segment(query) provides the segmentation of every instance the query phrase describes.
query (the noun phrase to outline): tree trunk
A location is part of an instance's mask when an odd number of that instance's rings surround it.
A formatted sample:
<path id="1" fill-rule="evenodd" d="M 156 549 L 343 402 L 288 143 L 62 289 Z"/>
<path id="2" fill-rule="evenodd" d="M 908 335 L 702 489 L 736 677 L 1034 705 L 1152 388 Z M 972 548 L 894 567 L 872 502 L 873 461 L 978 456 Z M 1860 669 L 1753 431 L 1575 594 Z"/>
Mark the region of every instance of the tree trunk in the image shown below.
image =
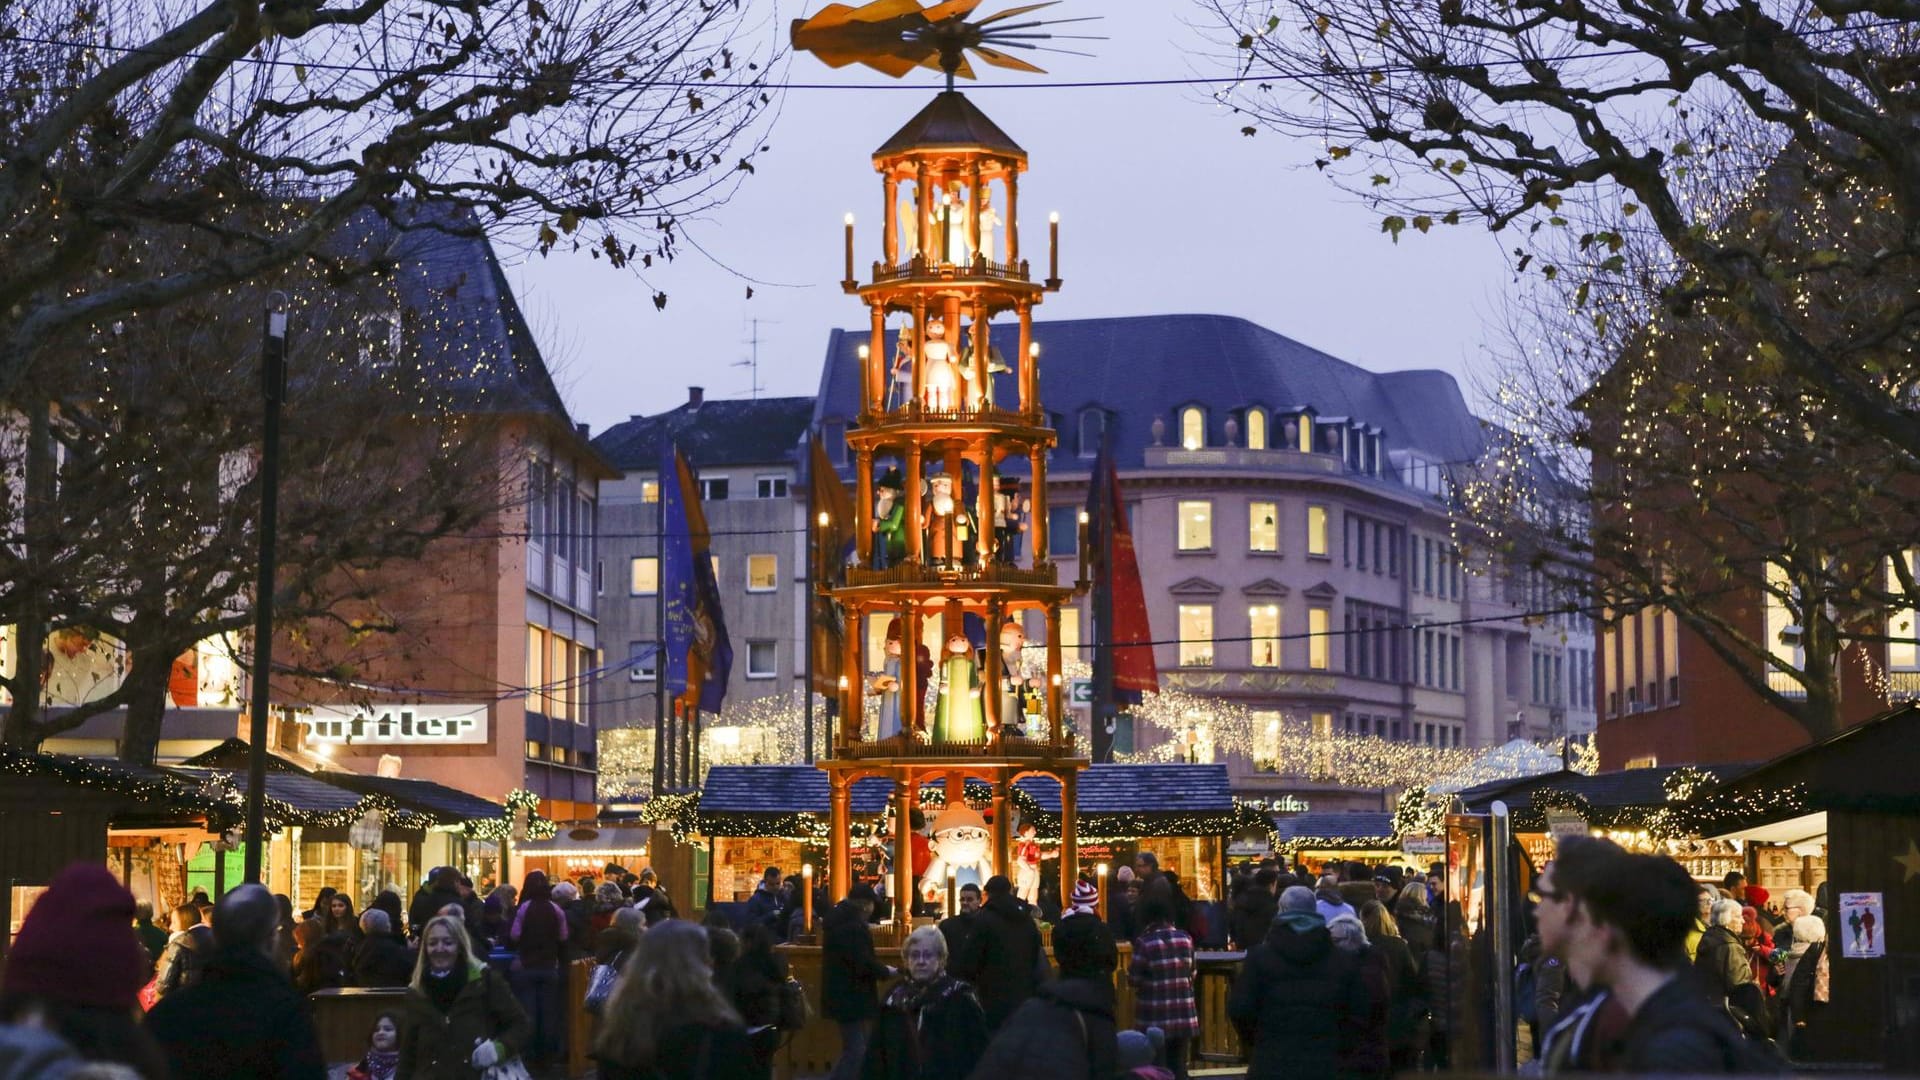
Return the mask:
<path id="1" fill-rule="evenodd" d="M 120 744 L 120 757 L 127 762 L 143 765 L 154 765 L 167 707 L 173 661 L 181 651 L 164 646 L 130 651 L 126 680 L 130 690 L 125 707 L 125 721 Z"/>
<path id="2" fill-rule="evenodd" d="M 33 405 L 29 419 L 22 506 L 22 530 L 27 568 L 24 582 L 15 583 L 27 591 L 14 632 L 19 661 L 14 671 L 15 690 L 0 731 L 0 742 L 17 749 L 36 751 L 45 737 L 39 723 L 48 623 L 44 600 L 47 586 L 44 570 L 49 555 L 47 533 L 57 487 L 49 406 L 44 401 Z"/>

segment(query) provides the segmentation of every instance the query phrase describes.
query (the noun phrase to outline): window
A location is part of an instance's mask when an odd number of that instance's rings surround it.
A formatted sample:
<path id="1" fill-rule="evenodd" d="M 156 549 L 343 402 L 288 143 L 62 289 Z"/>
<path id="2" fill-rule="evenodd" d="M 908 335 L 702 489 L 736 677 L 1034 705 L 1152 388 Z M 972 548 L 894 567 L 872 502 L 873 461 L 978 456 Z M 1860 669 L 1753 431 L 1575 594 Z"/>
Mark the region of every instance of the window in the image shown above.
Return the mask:
<path id="1" fill-rule="evenodd" d="M 725 477 L 715 477 L 713 478 L 702 478 L 700 482 L 701 496 L 702 501 L 727 501 L 729 494 L 729 479 Z"/>
<path id="2" fill-rule="evenodd" d="M 1450 666 L 1451 678 L 1451 689 L 1457 691 L 1461 689 L 1461 639 L 1458 634 L 1450 635 L 1450 644 L 1451 662 Z"/>
<path id="3" fill-rule="evenodd" d="M 546 543 L 547 521 L 547 490 L 549 483 L 549 470 L 544 462 L 532 461 L 528 467 L 528 537 L 531 542 L 542 545 Z"/>
<path id="4" fill-rule="evenodd" d="M 630 680 L 636 682 L 645 682 L 654 681 L 657 677 L 657 661 L 659 650 L 656 641 L 632 641 L 629 645 L 629 662 L 628 667 Z"/>
<path id="5" fill-rule="evenodd" d="M 1188 450 L 1196 450 L 1206 446 L 1205 413 L 1199 406 L 1187 406 L 1180 411 L 1181 446 Z"/>
<path id="6" fill-rule="evenodd" d="M 630 596 L 652 595 L 657 593 L 659 584 L 658 578 L 659 564 L 658 557 L 635 557 L 630 560 Z"/>
<path id="7" fill-rule="evenodd" d="M 1268 448 L 1267 433 L 1267 416 L 1263 409 L 1251 408 L 1246 411 L 1246 421 L 1247 449 L 1263 450 Z"/>
<path id="8" fill-rule="evenodd" d="M 1328 670 L 1330 666 L 1330 620 L 1329 611 L 1326 607 L 1316 606 L 1309 609 L 1308 667 L 1313 670 Z"/>
<path id="9" fill-rule="evenodd" d="M 1254 667 L 1276 668 L 1281 666 L 1281 609 L 1277 604 L 1255 605 L 1249 608 L 1250 644 L 1250 665 Z"/>
<path id="10" fill-rule="evenodd" d="M 1257 501 L 1248 503 L 1249 521 L 1248 549 L 1252 552 L 1272 553 L 1278 551 L 1278 504 L 1270 501 Z"/>
<path id="11" fill-rule="evenodd" d="M 576 672 L 572 669 L 573 653 L 571 643 L 556 633 L 549 632 L 550 655 L 546 681 L 548 685 L 546 693 L 549 708 L 548 715 L 555 720 L 573 720 L 573 703 Z"/>
<path id="12" fill-rule="evenodd" d="M 1081 610 L 1076 607 L 1062 607 L 1059 615 L 1060 643 L 1063 656 L 1078 656 L 1082 645 L 1081 626 Z"/>
<path id="13" fill-rule="evenodd" d="M 1078 443 L 1077 456 L 1084 459 L 1096 458 L 1105 435 L 1107 418 L 1105 411 L 1097 408 L 1088 408 L 1081 413 L 1079 419 Z"/>
<path id="14" fill-rule="evenodd" d="M 1888 667 L 1897 670 L 1920 670 L 1920 613 L 1909 607 L 1896 607 L 1888 616 L 1886 634 L 1891 640 L 1888 646 Z M 1897 598 L 1907 595 L 1897 572 L 1889 559 L 1886 576 L 1888 594 Z M 1909 550 L 1897 556 L 1905 561 L 1910 570 L 1916 568 L 1915 551 Z"/>
<path id="15" fill-rule="evenodd" d="M 1049 506 L 1047 519 L 1048 531 L 1048 556 L 1052 558 L 1078 558 L 1078 508 L 1071 506 Z"/>
<path id="16" fill-rule="evenodd" d="M 551 756 L 551 760 L 556 763 L 565 765 L 569 763 L 569 753 L 568 748 L 558 745 L 550 746 Z"/>
<path id="17" fill-rule="evenodd" d="M 1214 611 L 1212 605 L 1189 605 L 1183 604 L 1178 606 L 1179 642 L 1179 665 L 1184 666 L 1210 666 L 1214 663 L 1213 650 L 1213 621 Z"/>
<path id="18" fill-rule="evenodd" d="M 658 503 L 659 499 L 659 484 L 657 480 L 643 480 L 641 484 L 641 502 L 648 504 Z"/>
<path id="19" fill-rule="evenodd" d="M 777 588 L 777 554 L 750 554 L 747 558 L 747 592 L 771 592 Z"/>
<path id="20" fill-rule="evenodd" d="M 1310 557 L 1329 558 L 1328 527 L 1328 514 L 1326 506 L 1316 505 L 1309 505 L 1307 509 L 1307 553 Z"/>
<path id="21" fill-rule="evenodd" d="M 720 584 L 722 579 L 720 557 L 717 555 L 709 555 L 710 567 L 716 587 Z"/>
<path id="22" fill-rule="evenodd" d="M 788 481 L 786 477 L 780 476 L 761 476 L 756 479 L 756 498 L 763 499 L 784 498 L 788 496 Z"/>
<path id="23" fill-rule="evenodd" d="M 544 688 L 548 681 L 547 634 L 541 627 L 529 625 L 527 636 L 526 663 L 526 708 L 537 713 L 548 713 L 551 707 Z"/>
<path id="24" fill-rule="evenodd" d="M 754 679 L 774 678 L 777 674 L 777 641 L 748 641 L 747 677 Z"/>
<path id="25" fill-rule="evenodd" d="M 530 759 L 544 759 L 546 754 L 544 745 L 538 741 L 532 740 L 527 740 L 525 750 L 525 756 Z"/>
<path id="26" fill-rule="evenodd" d="M 1773 667 L 1783 669 L 1801 669 L 1805 662 L 1801 645 L 1802 627 L 1794 610 L 1788 606 L 1790 598 L 1798 604 L 1798 590 L 1791 582 L 1786 567 L 1771 561 L 1766 564 L 1765 618 L 1765 642 Z M 1783 672 L 1779 675 L 1770 674 L 1770 682 L 1774 689 L 1790 693 L 1804 693 L 1803 687 Z"/>
<path id="27" fill-rule="evenodd" d="M 402 327 L 397 311 L 364 316 L 360 321 L 360 360 L 371 370 L 383 370 L 390 368 L 402 350 Z"/>
<path id="28" fill-rule="evenodd" d="M 1178 502 L 1178 551 L 1208 551 L 1212 550 L 1211 502 L 1206 500 L 1183 500 Z"/>

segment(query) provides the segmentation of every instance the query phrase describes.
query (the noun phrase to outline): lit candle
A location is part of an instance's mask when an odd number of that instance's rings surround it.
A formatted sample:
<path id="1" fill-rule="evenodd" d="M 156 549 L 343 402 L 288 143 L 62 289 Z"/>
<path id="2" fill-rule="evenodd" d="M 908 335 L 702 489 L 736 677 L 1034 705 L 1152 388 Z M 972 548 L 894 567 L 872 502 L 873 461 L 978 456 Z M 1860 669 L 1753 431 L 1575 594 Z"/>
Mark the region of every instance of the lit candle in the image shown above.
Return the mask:
<path id="1" fill-rule="evenodd" d="M 803 934 L 812 934 L 813 920 L 812 916 L 813 902 L 813 867 L 809 864 L 803 864 L 802 873 L 802 881 L 803 897 L 802 901 L 803 921 Z"/>
<path id="2" fill-rule="evenodd" d="M 946 905 L 948 918 L 954 916 L 956 912 L 956 883 L 957 879 L 955 870 L 950 868 L 947 874 Z"/>
<path id="3" fill-rule="evenodd" d="M 850 212 L 844 216 L 845 234 L 845 280 L 850 283 L 855 281 L 854 268 L 854 215 Z"/>
<path id="4" fill-rule="evenodd" d="M 1103 862 L 1097 865 L 1096 870 L 1098 889 L 1098 914 L 1103 921 L 1107 918 L 1108 910 L 1108 882 L 1109 864 Z"/>
<path id="5" fill-rule="evenodd" d="M 1080 579 L 1085 580 L 1087 574 L 1088 562 L 1090 519 L 1087 510 L 1083 509 L 1078 512 L 1078 536 L 1077 557 L 1079 561 Z"/>
<path id="6" fill-rule="evenodd" d="M 1059 212 L 1052 212 L 1049 219 L 1050 229 L 1050 261 L 1049 280 L 1055 280 L 1059 278 L 1058 240 L 1059 234 Z"/>

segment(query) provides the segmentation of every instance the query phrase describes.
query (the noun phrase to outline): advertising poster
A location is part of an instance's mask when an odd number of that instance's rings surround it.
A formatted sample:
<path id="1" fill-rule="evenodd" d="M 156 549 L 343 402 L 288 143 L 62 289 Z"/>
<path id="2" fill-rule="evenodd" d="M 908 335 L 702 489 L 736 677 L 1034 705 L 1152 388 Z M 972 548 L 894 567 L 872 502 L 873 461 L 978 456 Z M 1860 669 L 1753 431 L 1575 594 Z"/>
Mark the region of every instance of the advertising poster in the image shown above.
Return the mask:
<path id="1" fill-rule="evenodd" d="M 1843 948 L 1842 955 L 1846 958 L 1872 958 L 1885 956 L 1885 935 L 1886 931 L 1882 893 L 1876 892 L 1840 893 L 1838 919 Z"/>

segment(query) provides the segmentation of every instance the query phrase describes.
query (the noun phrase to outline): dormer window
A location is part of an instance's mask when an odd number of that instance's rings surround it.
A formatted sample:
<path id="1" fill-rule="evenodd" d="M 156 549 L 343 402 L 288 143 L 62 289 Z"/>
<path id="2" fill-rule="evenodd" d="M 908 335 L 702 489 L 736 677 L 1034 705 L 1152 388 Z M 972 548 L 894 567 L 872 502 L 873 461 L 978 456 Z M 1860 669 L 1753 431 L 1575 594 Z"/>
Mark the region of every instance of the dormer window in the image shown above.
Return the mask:
<path id="1" fill-rule="evenodd" d="M 1200 406 L 1188 406 L 1181 409 L 1179 414 L 1180 418 L 1181 446 L 1188 450 L 1196 450 L 1206 446 L 1205 413 Z"/>
<path id="2" fill-rule="evenodd" d="M 1267 416 L 1264 409 L 1257 407 L 1246 409 L 1245 424 L 1247 450 L 1264 450 L 1268 448 Z"/>
<path id="3" fill-rule="evenodd" d="M 1077 455 L 1084 460 L 1096 458 L 1106 433 L 1107 417 L 1105 410 L 1097 407 L 1091 407 L 1082 411 L 1079 417 L 1078 442 Z"/>
<path id="4" fill-rule="evenodd" d="M 401 352 L 402 344 L 402 329 L 398 311 L 389 310 L 361 317 L 359 326 L 361 332 L 360 359 L 369 370 L 384 370 L 390 368 Z"/>
<path id="5" fill-rule="evenodd" d="M 1309 412 L 1302 412 L 1298 418 L 1298 450 L 1303 453 L 1313 453 L 1314 444 L 1315 424 L 1313 414 Z"/>

